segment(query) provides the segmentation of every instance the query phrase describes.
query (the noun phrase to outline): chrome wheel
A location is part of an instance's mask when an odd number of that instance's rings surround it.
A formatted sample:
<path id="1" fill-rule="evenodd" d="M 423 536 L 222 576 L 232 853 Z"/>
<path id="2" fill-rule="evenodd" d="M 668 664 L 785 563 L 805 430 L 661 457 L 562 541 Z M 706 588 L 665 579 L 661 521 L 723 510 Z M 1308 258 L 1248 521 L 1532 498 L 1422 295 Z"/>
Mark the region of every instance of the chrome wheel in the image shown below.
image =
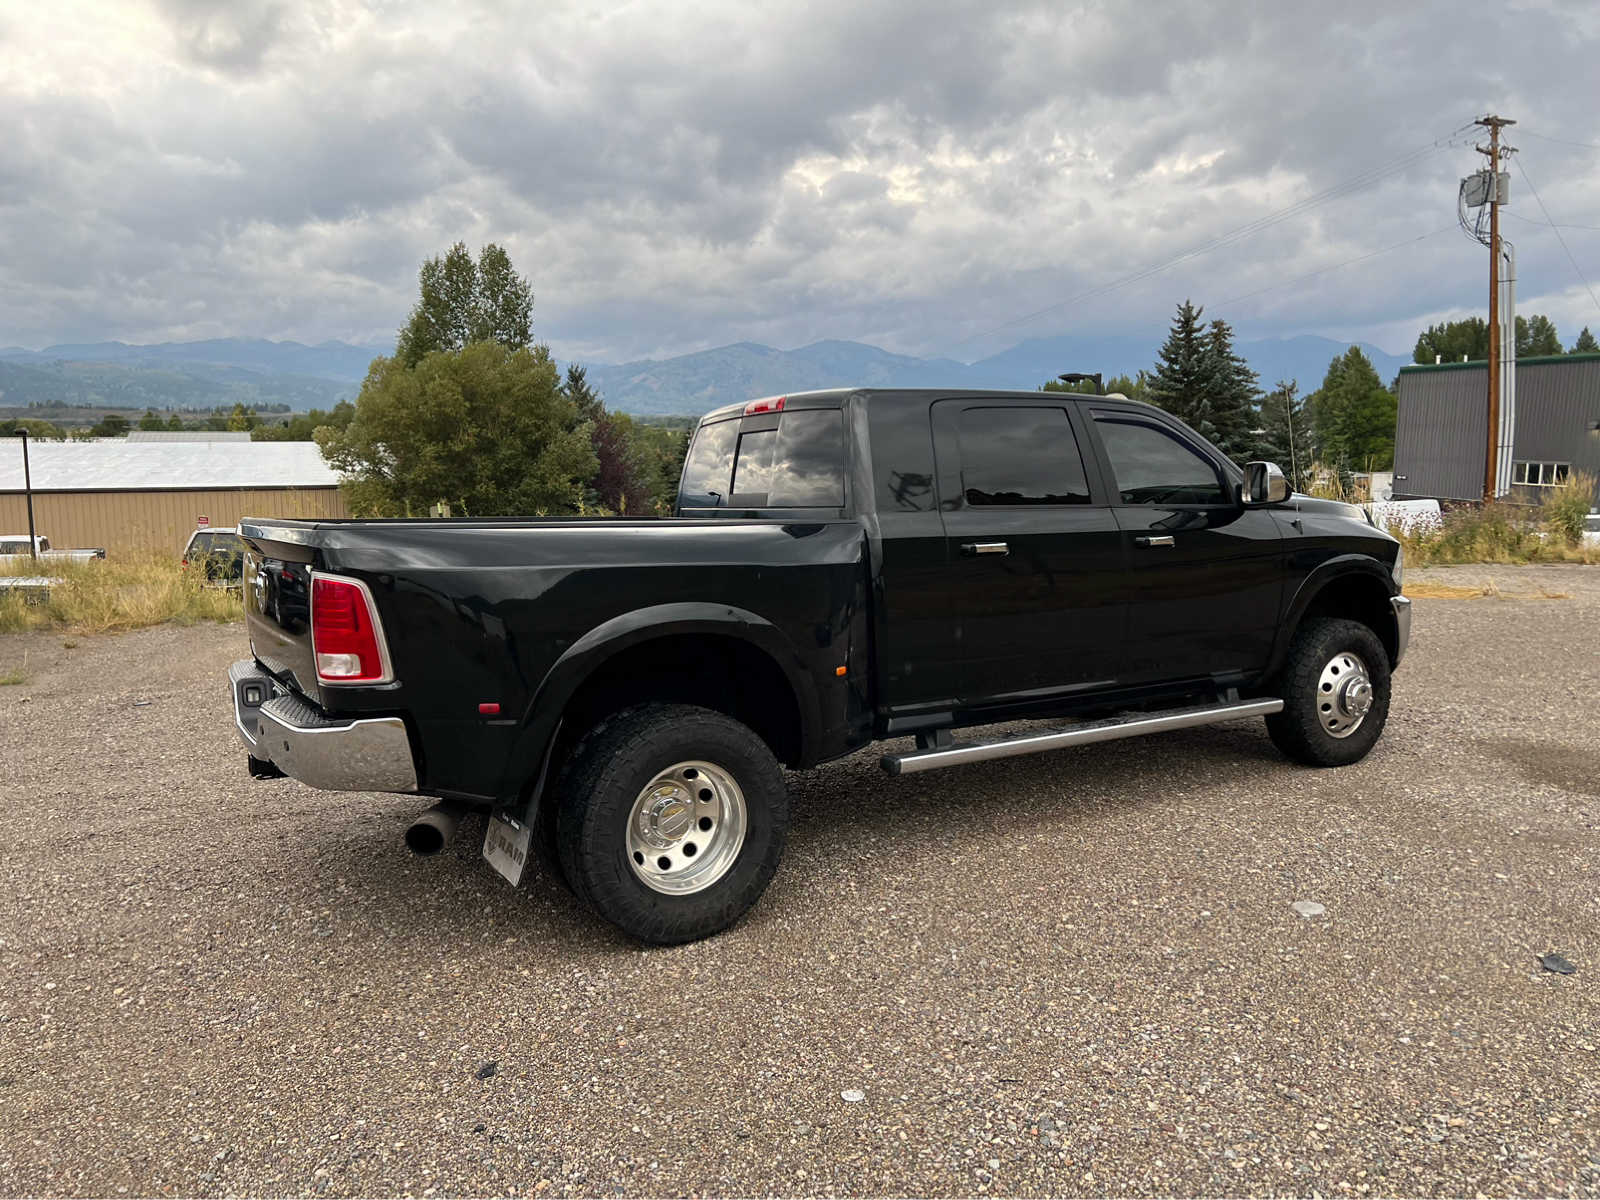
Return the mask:
<path id="1" fill-rule="evenodd" d="M 1374 694 L 1367 666 L 1361 657 L 1351 652 L 1341 651 L 1325 664 L 1319 676 L 1317 695 L 1318 717 L 1323 729 L 1332 737 L 1341 739 L 1350 736 L 1362 724 L 1374 701 Z"/>
<path id="2" fill-rule="evenodd" d="M 642 790 L 632 805 L 627 824 L 627 854 L 634 874 L 652 890 L 673 895 L 691 894 L 706 889 L 723 877 L 736 861 L 745 839 L 747 824 L 746 804 L 742 791 L 729 772 L 709 762 L 692 761 L 675 764 L 658 773 Z"/>

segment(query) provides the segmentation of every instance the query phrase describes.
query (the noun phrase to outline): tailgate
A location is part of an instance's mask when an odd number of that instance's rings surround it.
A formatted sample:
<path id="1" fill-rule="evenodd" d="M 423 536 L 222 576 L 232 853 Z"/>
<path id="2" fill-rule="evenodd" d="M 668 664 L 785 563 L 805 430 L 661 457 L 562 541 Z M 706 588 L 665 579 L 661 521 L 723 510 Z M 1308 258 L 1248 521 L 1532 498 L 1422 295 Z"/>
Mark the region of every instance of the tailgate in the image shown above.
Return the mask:
<path id="1" fill-rule="evenodd" d="M 289 686 L 320 703 L 322 699 L 315 674 L 310 625 L 310 576 L 313 552 L 308 530 L 253 523 L 239 528 L 245 543 L 242 583 L 246 622 L 252 653 L 265 668 Z"/>

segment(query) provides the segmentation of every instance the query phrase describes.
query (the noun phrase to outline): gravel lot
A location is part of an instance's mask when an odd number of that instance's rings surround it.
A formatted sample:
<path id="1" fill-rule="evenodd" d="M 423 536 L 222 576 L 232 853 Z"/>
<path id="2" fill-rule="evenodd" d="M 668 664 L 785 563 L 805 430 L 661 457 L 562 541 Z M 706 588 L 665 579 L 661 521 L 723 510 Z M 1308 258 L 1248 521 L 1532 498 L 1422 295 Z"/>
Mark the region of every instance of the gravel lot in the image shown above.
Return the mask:
<path id="1" fill-rule="evenodd" d="M 1600 1194 L 1600 700 L 1600 569 L 1546 567 L 1419 571 L 1412 575 L 1567 597 L 1419 600 L 1410 657 L 1398 674 L 1390 732 L 1367 762 L 1338 772 L 1294 768 L 1277 755 L 1257 721 L 890 780 L 869 754 L 791 778 L 797 821 L 778 880 L 749 920 L 710 943 L 641 951 L 540 875 L 514 892 L 477 859 L 480 822 L 439 859 L 412 859 L 400 834 L 423 803 L 402 797 L 348 797 L 248 779 L 233 737 L 224 670 L 245 649 L 240 628 L 159 629 L 120 637 L 0 636 L 0 674 L 21 667 L 28 681 L 0 688 L 0 794 L 8 808 L 0 914 L 0 1193 L 13 1194 L 1269 1193 Z M 1549 949 L 1578 965 L 1570 977 L 1540 969 Z M 1326 906 L 1316 919 L 1296 914 L 1298 899 Z"/>

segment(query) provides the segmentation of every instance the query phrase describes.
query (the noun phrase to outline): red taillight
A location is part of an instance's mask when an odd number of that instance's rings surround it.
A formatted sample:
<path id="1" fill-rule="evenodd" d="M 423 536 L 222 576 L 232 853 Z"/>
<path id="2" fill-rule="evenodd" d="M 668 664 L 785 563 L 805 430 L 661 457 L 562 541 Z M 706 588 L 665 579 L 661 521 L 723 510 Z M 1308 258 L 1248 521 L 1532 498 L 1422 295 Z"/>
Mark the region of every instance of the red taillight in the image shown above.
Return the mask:
<path id="1" fill-rule="evenodd" d="M 753 401 L 746 405 L 742 414 L 746 416 L 769 412 L 783 412 L 786 397 L 779 397 Z"/>
<path id="2" fill-rule="evenodd" d="M 356 581 L 313 575 L 311 606 L 313 652 L 319 681 L 332 683 L 385 682 L 389 677 L 376 615 L 370 595 L 364 586 Z"/>

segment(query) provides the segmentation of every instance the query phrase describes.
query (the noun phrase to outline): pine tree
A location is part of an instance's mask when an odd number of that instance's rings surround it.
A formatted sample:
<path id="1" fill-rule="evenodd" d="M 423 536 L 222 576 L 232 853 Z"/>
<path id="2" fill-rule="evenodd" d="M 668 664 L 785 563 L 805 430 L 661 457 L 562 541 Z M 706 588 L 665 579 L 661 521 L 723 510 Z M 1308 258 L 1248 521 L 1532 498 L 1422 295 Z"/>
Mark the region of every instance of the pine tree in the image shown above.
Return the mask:
<path id="1" fill-rule="evenodd" d="M 1211 366 L 1209 373 L 1213 390 L 1209 403 L 1211 420 L 1216 432 L 1209 437 L 1225 455 L 1239 462 L 1249 461 L 1258 454 L 1257 416 L 1256 407 L 1260 392 L 1257 375 L 1234 349 L 1232 328 L 1224 321 L 1218 319 L 1211 322 L 1207 348 Z"/>
<path id="2" fill-rule="evenodd" d="M 1570 353 L 1595 353 L 1600 352 L 1600 344 L 1587 326 L 1584 326 L 1571 348 Z"/>
<path id="3" fill-rule="evenodd" d="M 1179 418 L 1204 437 L 1214 441 L 1218 432 L 1210 406 L 1211 399 L 1217 390 L 1217 358 L 1213 351 L 1211 339 L 1201 324 L 1203 310 L 1186 299 L 1178 308 L 1166 340 L 1158 353 L 1157 362 L 1149 380 L 1149 400 Z"/>
<path id="4" fill-rule="evenodd" d="M 575 405 L 578 422 L 596 420 L 605 410 L 599 395 L 587 381 L 585 367 L 573 362 L 567 368 L 562 391 Z"/>

